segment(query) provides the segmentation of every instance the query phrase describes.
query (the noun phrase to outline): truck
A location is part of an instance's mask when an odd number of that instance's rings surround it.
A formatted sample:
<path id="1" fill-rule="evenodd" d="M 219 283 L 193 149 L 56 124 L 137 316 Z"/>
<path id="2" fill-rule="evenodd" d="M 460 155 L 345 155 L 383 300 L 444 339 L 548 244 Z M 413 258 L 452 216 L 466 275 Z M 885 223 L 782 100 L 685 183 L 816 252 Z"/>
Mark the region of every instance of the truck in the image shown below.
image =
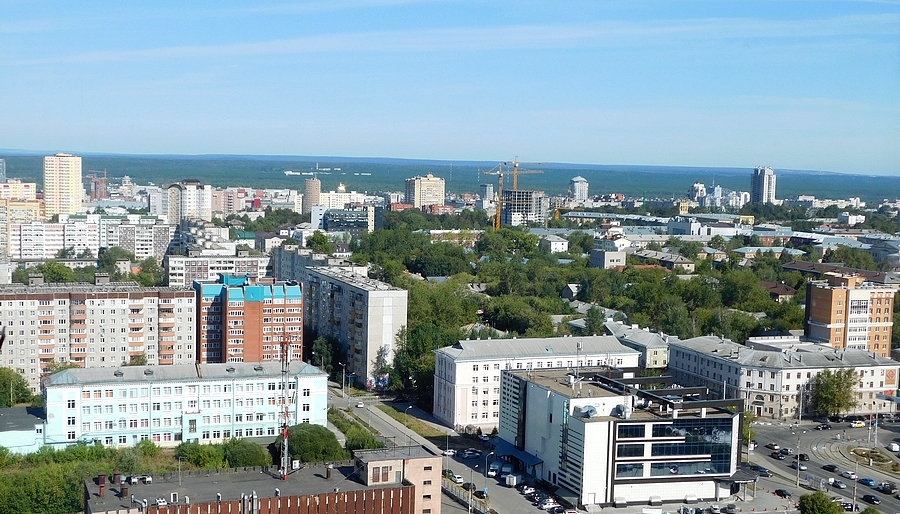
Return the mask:
<path id="1" fill-rule="evenodd" d="M 880 492 L 891 495 L 895 494 L 897 491 L 897 487 L 895 483 L 886 481 L 879 484 L 876 488 Z"/>
<path id="2" fill-rule="evenodd" d="M 498 473 L 501 467 L 501 466 L 500 462 L 495 461 L 490 463 L 487 474 L 490 477 L 495 477 Z"/>
<path id="3" fill-rule="evenodd" d="M 500 469 L 500 474 L 501 478 L 503 478 L 508 475 L 512 473 L 513 469 L 513 465 L 506 463 L 508 464 L 503 464 Z"/>

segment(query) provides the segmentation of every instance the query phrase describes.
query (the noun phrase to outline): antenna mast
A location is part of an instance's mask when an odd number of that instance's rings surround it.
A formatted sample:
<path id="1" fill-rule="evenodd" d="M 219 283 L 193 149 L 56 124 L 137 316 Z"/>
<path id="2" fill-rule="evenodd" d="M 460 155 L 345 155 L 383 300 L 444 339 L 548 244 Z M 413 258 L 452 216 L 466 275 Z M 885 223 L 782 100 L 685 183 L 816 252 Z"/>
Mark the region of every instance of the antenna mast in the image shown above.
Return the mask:
<path id="1" fill-rule="evenodd" d="M 290 337 L 283 333 L 281 343 L 282 390 L 282 409 L 280 415 L 283 434 L 283 439 L 281 451 L 281 468 L 282 480 L 287 480 L 290 468 L 291 459 L 289 451 L 289 434 L 290 416 L 289 405 L 288 378 L 290 363 L 289 355 L 290 347 Z"/>

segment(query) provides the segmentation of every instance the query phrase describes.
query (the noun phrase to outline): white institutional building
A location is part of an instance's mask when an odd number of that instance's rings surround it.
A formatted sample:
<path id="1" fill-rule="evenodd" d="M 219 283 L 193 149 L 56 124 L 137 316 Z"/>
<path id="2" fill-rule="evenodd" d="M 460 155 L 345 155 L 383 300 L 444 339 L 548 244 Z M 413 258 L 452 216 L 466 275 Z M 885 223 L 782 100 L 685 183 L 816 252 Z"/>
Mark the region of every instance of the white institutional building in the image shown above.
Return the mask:
<path id="1" fill-rule="evenodd" d="M 500 377 L 503 370 L 575 369 L 579 367 L 608 366 L 624 369 L 633 369 L 638 367 L 640 353 L 624 346 L 614 336 L 585 336 L 577 337 L 464 340 L 452 346 L 436 350 L 433 414 L 442 424 L 459 429 L 478 428 L 488 433 L 500 423 Z"/>

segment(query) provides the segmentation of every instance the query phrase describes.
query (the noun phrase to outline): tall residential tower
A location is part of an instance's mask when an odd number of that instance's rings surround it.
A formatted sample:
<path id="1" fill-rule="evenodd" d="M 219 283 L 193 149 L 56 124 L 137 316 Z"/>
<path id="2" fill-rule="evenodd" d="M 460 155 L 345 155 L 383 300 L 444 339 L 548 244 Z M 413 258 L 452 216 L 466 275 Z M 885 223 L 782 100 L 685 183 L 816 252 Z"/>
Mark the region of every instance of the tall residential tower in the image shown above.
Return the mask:
<path id="1" fill-rule="evenodd" d="M 50 216 L 57 214 L 76 214 L 81 211 L 83 194 L 82 187 L 82 158 L 70 154 L 58 153 L 53 156 L 44 157 L 43 177 L 44 199 L 46 206 L 46 214 Z"/>
<path id="2" fill-rule="evenodd" d="M 751 203 L 775 203 L 776 181 L 776 176 L 772 168 L 759 166 L 753 172 L 751 179 Z"/>

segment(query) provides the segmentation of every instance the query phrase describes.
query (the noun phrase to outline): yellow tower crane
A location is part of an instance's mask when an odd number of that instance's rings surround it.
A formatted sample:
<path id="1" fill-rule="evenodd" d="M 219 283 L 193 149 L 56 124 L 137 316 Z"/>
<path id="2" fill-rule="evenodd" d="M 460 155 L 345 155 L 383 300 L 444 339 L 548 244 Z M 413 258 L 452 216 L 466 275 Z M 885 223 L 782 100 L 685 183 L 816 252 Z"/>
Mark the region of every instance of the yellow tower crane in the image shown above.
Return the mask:
<path id="1" fill-rule="evenodd" d="M 517 190 L 517 180 L 519 174 L 542 174 L 544 170 L 538 170 L 520 169 L 518 164 L 545 164 L 543 163 L 520 163 L 517 158 L 510 162 L 508 161 L 500 163 L 489 171 L 483 173 L 486 175 L 498 175 L 497 205 L 494 222 L 494 226 L 495 230 L 499 230 L 501 222 L 503 199 L 504 174 L 512 173 L 513 179 L 513 190 Z"/>

